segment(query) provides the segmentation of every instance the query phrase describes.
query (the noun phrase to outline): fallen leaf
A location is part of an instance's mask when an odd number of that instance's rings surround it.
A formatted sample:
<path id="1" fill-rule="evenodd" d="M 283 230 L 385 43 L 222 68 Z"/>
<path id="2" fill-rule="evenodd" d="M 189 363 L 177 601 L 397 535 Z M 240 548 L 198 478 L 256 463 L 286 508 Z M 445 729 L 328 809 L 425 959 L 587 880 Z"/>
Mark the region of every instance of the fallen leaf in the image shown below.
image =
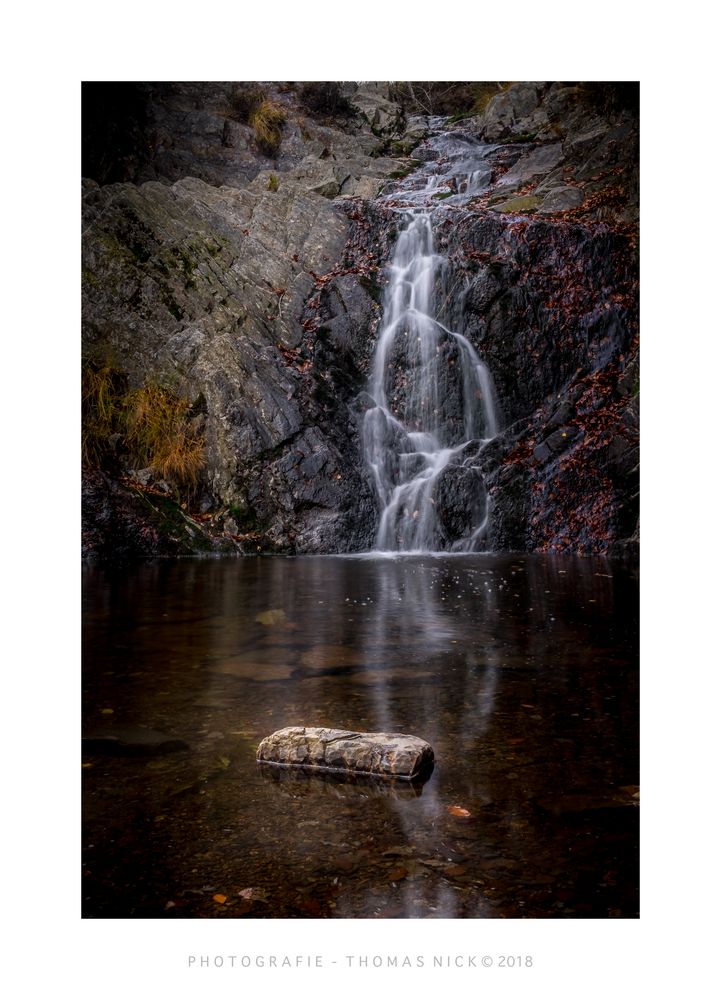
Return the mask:
<path id="1" fill-rule="evenodd" d="M 441 873 L 448 878 L 452 878 L 461 876 L 465 874 L 467 870 L 465 866 L 459 865 L 451 865 L 442 870 L 444 871 Z"/>
<path id="2" fill-rule="evenodd" d="M 389 871 L 388 876 L 388 880 L 394 882 L 399 881 L 407 876 L 408 871 L 405 867 L 401 866 L 397 866 Z"/>
<path id="3" fill-rule="evenodd" d="M 225 756 L 219 756 L 218 760 L 220 764 L 223 768 L 227 768 L 231 762 L 229 758 Z"/>
<path id="4" fill-rule="evenodd" d="M 640 786 L 630 785 L 628 786 L 620 786 L 620 791 L 624 792 L 634 799 L 640 799 Z"/>
<path id="5" fill-rule="evenodd" d="M 213 895 L 213 900 L 220 904 L 224 904 L 228 898 L 223 894 L 218 893 L 218 894 Z"/>
<path id="6" fill-rule="evenodd" d="M 351 858 L 338 858 L 334 863 L 334 867 L 341 872 L 351 872 L 356 866 L 356 862 Z"/>
<path id="7" fill-rule="evenodd" d="M 448 806 L 447 810 L 450 815 L 462 818 L 468 818 L 472 815 L 468 810 L 460 806 L 454 805 L 452 806 Z"/>

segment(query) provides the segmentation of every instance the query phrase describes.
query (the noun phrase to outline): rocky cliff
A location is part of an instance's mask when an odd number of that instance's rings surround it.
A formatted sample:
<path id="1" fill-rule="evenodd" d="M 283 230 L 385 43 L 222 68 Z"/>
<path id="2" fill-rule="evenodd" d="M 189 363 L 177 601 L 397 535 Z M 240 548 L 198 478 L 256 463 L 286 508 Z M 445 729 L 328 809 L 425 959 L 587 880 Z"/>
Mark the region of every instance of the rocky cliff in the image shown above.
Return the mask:
<path id="1" fill-rule="evenodd" d="M 441 190 L 434 225 L 449 263 L 457 326 L 473 344 L 492 371 L 504 430 L 484 452 L 480 467 L 490 501 L 489 547 L 527 551 L 631 551 L 637 539 L 638 423 L 638 350 L 637 317 L 638 123 L 633 86 L 516 83 L 457 119 L 424 116 L 382 83 L 314 91 L 295 85 L 264 84 L 277 124 L 271 138 L 260 132 L 261 116 L 248 115 L 242 86 L 215 84 L 93 85 L 84 98 L 83 266 L 83 350 L 85 363 L 119 372 L 129 392 L 152 383 L 184 399 L 194 432 L 203 443 L 203 467 L 191 487 L 179 488 L 155 466 L 140 468 L 122 432 L 85 476 L 84 539 L 88 556 L 169 554 L 213 548 L 247 551 L 343 552 L 370 548 L 377 519 L 375 495 L 363 463 L 360 435 L 369 367 L 380 318 L 385 273 L 399 221 L 392 202 L 413 184 L 415 171 L 438 156 L 438 134 L 493 144 L 492 175 L 480 195 L 459 206 Z M 449 516 L 476 480 L 466 477 L 444 502 Z M 176 508 L 176 518 L 160 517 L 153 496 Z"/>

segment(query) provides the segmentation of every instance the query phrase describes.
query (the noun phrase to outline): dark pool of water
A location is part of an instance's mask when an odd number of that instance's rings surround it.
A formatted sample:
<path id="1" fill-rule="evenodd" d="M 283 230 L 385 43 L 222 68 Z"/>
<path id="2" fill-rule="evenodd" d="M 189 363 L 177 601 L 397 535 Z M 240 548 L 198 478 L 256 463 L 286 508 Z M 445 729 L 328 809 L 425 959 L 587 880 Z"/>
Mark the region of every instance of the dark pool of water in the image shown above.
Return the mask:
<path id="1" fill-rule="evenodd" d="M 489 555 L 390 559 L 326 557 L 169 561 L 118 572 L 87 568 L 84 575 L 83 914 L 89 917 L 631 917 L 638 915 L 638 587 L 634 573 L 606 559 Z M 262 737 L 289 724 L 403 732 L 426 738 L 435 748 L 436 768 L 424 786 L 340 783 L 257 766 L 254 752 Z"/>

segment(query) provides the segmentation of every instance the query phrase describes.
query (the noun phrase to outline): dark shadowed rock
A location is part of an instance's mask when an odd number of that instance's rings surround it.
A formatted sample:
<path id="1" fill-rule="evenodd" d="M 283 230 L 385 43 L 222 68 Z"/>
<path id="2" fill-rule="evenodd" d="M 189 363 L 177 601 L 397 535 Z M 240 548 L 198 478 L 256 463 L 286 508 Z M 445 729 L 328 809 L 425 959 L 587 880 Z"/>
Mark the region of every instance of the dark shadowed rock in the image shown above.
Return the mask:
<path id="1" fill-rule="evenodd" d="M 83 734 L 82 743 L 83 752 L 88 753 L 115 756 L 150 756 L 163 755 L 188 750 L 189 746 L 185 741 L 145 727 L 115 726 L 111 729 Z"/>
<path id="2" fill-rule="evenodd" d="M 289 727 L 275 732 L 260 743 L 257 752 L 258 763 L 288 767 L 298 767 L 321 771 L 359 773 L 406 780 L 412 780 L 432 770 L 434 756 L 432 746 L 418 737 L 395 733 L 363 733 L 322 728 Z"/>
<path id="3" fill-rule="evenodd" d="M 537 804 L 546 812 L 558 816 L 574 816 L 603 811 L 627 810 L 637 808 L 639 804 L 639 790 L 637 786 L 625 786 L 615 790 L 584 793 L 571 793 L 545 797 L 537 800 Z"/>
<path id="4" fill-rule="evenodd" d="M 440 527 L 450 545 L 461 539 L 469 537 L 483 522 L 486 512 L 486 495 L 482 477 L 478 469 L 451 465 L 446 468 L 439 478 L 436 490 L 436 511 Z"/>
<path id="5" fill-rule="evenodd" d="M 231 539 L 213 534 L 187 516 L 178 504 L 170 498 L 161 496 L 157 492 L 146 493 L 142 487 L 119 484 L 102 472 L 84 470 L 82 478 L 82 557 L 89 562 L 108 563 L 122 563 L 158 557 L 174 557 L 202 553 L 231 554 L 242 550 Z"/>

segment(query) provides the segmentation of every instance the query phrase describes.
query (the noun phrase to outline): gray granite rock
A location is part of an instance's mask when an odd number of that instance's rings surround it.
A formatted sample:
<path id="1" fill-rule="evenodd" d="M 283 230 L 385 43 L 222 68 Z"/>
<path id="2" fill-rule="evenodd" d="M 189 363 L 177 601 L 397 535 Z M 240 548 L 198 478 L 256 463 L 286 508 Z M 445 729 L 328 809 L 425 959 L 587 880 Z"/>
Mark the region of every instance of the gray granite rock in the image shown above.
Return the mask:
<path id="1" fill-rule="evenodd" d="M 561 163 L 563 159 L 563 152 L 561 142 L 537 147 L 521 157 L 500 181 L 500 186 L 510 190 L 519 187 L 536 178 L 547 174 Z"/>
<path id="2" fill-rule="evenodd" d="M 289 727 L 277 731 L 261 741 L 257 751 L 257 762 L 285 767 L 300 767 L 325 772 L 361 774 L 371 774 L 389 778 L 412 780 L 430 771 L 434 757 L 433 748 L 419 737 L 396 733 L 367 733 L 321 728 Z"/>
<path id="3" fill-rule="evenodd" d="M 543 91 L 542 85 L 531 82 L 520 82 L 513 85 L 506 90 L 494 96 L 487 106 L 483 115 L 480 132 L 482 139 L 492 142 L 528 132 L 533 128 L 537 128 L 547 121 L 544 114 L 542 122 L 536 114 Z"/>
<path id="4" fill-rule="evenodd" d="M 544 199 L 538 210 L 540 214 L 568 211 L 579 207 L 583 202 L 583 193 L 580 188 L 571 186 L 564 186 L 550 190 Z"/>

